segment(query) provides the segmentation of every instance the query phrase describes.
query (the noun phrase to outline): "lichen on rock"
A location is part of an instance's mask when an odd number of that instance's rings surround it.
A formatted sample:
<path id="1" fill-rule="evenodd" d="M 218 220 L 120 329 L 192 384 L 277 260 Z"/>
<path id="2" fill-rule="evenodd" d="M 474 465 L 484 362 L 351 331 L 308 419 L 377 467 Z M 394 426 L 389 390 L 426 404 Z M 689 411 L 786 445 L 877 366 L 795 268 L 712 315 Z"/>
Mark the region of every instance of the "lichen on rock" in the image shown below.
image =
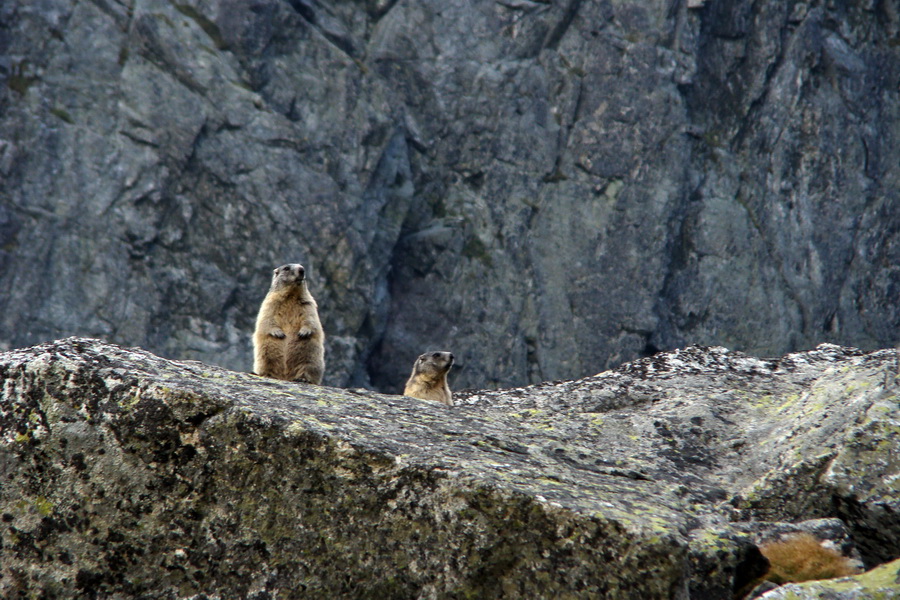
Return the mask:
<path id="1" fill-rule="evenodd" d="M 694 347 L 649 358 L 586 379 L 505 390 L 460 393 L 455 408 L 363 390 L 291 384 L 192 362 L 176 362 L 91 339 L 73 338 L 1 355 L 0 488 L 2 594 L 115 597 L 186 598 L 197 596 L 302 598 L 306 597 L 411 598 L 511 597 L 728 599 L 764 567 L 753 538 L 734 521 L 753 519 L 796 521 L 819 516 L 842 518 L 869 566 L 900 552 L 892 532 L 899 512 L 890 477 L 871 478 L 850 468 L 862 454 L 886 476 L 894 467 L 897 439 L 886 434 L 898 413 L 885 372 L 894 365 L 895 351 L 865 353 L 829 346 L 775 360 L 754 359 L 719 348 Z"/>
<path id="2" fill-rule="evenodd" d="M 760 596 L 760 600 L 895 600 L 900 598 L 900 559 L 880 566 L 860 575 L 835 579 L 786 585 Z"/>

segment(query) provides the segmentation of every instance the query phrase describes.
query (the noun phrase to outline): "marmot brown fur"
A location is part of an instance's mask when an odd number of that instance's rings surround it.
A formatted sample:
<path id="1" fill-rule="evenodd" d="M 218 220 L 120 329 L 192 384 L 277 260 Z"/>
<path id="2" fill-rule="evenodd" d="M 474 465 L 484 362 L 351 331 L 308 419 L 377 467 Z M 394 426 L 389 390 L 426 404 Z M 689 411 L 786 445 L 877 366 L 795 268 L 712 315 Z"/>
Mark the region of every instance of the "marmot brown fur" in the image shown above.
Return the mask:
<path id="1" fill-rule="evenodd" d="M 253 337 L 254 355 L 254 371 L 257 375 L 291 381 L 321 384 L 324 370 L 324 334 L 317 311 L 317 304 L 308 289 L 304 267 L 299 264 L 286 264 L 275 269 L 270 288 L 260 308 Z"/>
<path id="2" fill-rule="evenodd" d="M 449 352 L 430 352 L 421 355 L 417 358 L 410 377 L 405 386 L 404 395 L 427 400 L 434 400 L 449 406 L 453 405 L 451 392 L 447 380 L 447 375 L 454 362 L 454 355 Z"/>

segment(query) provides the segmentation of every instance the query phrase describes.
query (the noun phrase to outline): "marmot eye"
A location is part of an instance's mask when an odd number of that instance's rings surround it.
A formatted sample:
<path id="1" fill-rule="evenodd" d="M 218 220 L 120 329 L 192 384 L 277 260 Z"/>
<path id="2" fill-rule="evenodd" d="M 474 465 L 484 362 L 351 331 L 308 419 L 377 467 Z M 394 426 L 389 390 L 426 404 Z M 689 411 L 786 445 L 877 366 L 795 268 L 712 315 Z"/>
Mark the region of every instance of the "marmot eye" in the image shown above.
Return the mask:
<path id="1" fill-rule="evenodd" d="M 434 358 L 438 358 L 440 357 L 440 353 L 438 352 L 436 352 L 432 354 L 433 359 Z"/>

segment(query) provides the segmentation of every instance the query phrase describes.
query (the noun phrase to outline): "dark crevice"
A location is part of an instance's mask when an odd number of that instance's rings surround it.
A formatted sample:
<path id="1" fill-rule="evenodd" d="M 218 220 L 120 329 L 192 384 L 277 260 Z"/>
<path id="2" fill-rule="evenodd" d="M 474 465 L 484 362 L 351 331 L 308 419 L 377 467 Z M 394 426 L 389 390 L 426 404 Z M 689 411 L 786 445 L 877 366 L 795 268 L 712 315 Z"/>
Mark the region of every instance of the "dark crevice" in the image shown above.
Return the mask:
<path id="1" fill-rule="evenodd" d="M 640 352 L 640 357 L 649 357 L 655 355 L 661 351 L 657 346 L 648 340 L 643 348 Z"/>
<path id="2" fill-rule="evenodd" d="M 590 472 L 602 475 L 617 477 L 622 477 L 639 481 L 655 481 L 649 475 L 634 469 L 623 468 L 614 466 L 607 466 L 602 464 L 603 460 L 595 460 L 593 463 L 580 461 L 567 455 L 563 449 L 559 448 L 552 452 L 544 452 L 549 456 L 568 466 L 578 470 Z"/>
<path id="3" fill-rule="evenodd" d="M 780 32 L 779 46 L 776 55 L 766 68 L 761 93 L 752 100 L 745 114 L 741 120 L 741 124 L 730 145 L 735 149 L 740 148 L 752 127 L 758 126 L 759 120 L 758 115 L 767 103 L 769 92 L 773 87 L 772 83 L 784 64 L 790 44 L 791 31 L 784 26 Z"/>
<path id="4" fill-rule="evenodd" d="M 583 0 L 570 0 L 570 1 L 564 12 L 562 17 L 555 27 L 547 34 L 541 49 L 556 49 L 559 43 L 568 30 L 578 13 Z"/>
<path id="5" fill-rule="evenodd" d="M 172 1 L 172 4 L 179 12 L 192 20 L 203 30 L 213 43 L 216 49 L 221 50 L 227 50 L 227 45 L 218 26 L 212 21 L 188 4 L 179 4 Z"/>
<path id="6" fill-rule="evenodd" d="M 346 36 L 328 30 L 327 23 L 322 21 L 319 17 L 313 5 L 305 0 L 288 0 L 289 5 L 311 26 L 317 30 L 324 38 L 344 53 L 352 58 L 359 58 L 359 53 L 351 40 Z"/>
<path id="7" fill-rule="evenodd" d="M 153 141 L 144 139 L 140 137 L 133 133 L 126 130 L 120 130 L 119 133 L 137 144 L 147 146 L 153 148 L 158 148 L 161 146 L 159 144 Z"/>
<path id="8" fill-rule="evenodd" d="M 155 26 L 152 16 L 145 16 L 136 20 L 134 24 L 134 32 L 140 39 L 140 53 L 143 57 L 162 71 L 175 79 L 189 90 L 205 98 L 207 94 L 207 88 L 195 80 L 182 64 L 178 62 L 167 46 L 156 33 Z"/>
<path id="9" fill-rule="evenodd" d="M 375 0 L 368 0 L 367 5 L 368 15 L 376 22 L 382 18 L 396 5 L 398 0 L 389 0 L 380 4 Z"/>
<path id="10" fill-rule="evenodd" d="M 199 413 L 187 418 L 186 421 L 196 428 L 200 428 L 207 420 L 223 412 L 225 408 L 216 408 L 213 410 Z"/>
<path id="11" fill-rule="evenodd" d="M 862 503 L 851 497 L 833 496 L 834 514 L 846 524 L 857 544 L 858 549 L 867 568 L 871 568 L 897 558 L 900 554 L 900 530 L 888 504 Z"/>
<path id="12" fill-rule="evenodd" d="M 288 0 L 288 4 L 305 20 L 310 24 L 314 26 L 316 25 L 316 14 L 312 7 L 307 4 L 304 0 Z"/>
<path id="13" fill-rule="evenodd" d="M 398 123 L 385 141 L 380 158 L 363 194 L 361 207 L 351 222 L 364 238 L 369 235 L 368 254 L 377 264 L 373 265 L 373 299 L 356 338 L 368 341 L 366 346 L 361 349 L 356 362 L 360 366 L 352 376 L 354 385 L 371 385 L 380 390 L 396 392 L 398 387 L 384 361 L 384 338 L 391 315 L 393 277 L 401 253 L 399 249 L 415 196 L 415 178 L 410 160 L 409 138 L 404 127 Z"/>
<path id="14" fill-rule="evenodd" d="M 644 348 L 645 356 L 651 356 L 663 348 L 677 346 L 682 343 L 682 330 L 681 317 L 677 314 L 678 298 L 679 280 L 685 276 L 685 271 L 690 268 L 694 249 L 692 234 L 691 221 L 696 218 L 696 213 L 702 203 L 702 193 L 703 179 L 691 190 L 682 192 L 682 197 L 677 206 L 673 208 L 669 222 L 665 255 L 670 259 L 665 268 L 662 283 L 659 289 L 654 312 L 658 317 L 659 323 L 657 330 L 648 334 Z"/>

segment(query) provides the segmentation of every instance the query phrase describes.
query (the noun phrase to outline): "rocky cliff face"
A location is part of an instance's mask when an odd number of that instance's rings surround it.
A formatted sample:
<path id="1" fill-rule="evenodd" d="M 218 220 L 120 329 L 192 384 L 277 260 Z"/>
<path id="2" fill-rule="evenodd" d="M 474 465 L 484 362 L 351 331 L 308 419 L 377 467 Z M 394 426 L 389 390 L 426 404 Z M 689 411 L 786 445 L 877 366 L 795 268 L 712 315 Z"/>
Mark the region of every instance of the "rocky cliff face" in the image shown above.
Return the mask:
<path id="1" fill-rule="evenodd" d="M 373 392 L 284 383 L 193 362 L 176 362 L 92 340 L 75 338 L 0 355 L 0 520 L 0 593 L 5 597 L 189 598 L 210 597 L 287 598 L 626 598 L 728 600 L 766 567 L 755 543 L 797 521 L 816 518 L 812 531 L 827 531 L 843 549 L 854 544 L 868 567 L 900 556 L 900 453 L 897 351 L 865 353 L 831 346 L 766 362 L 712 347 L 665 353 L 583 380 L 461 395 L 455 407 Z"/>
<path id="2" fill-rule="evenodd" d="M 461 359 L 455 387 L 491 387 L 589 375 L 652 351 L 695 343 L 722 344 L 754 354 L 775 355 L 828 340 L 872 349 L 898 343 L 900 266 L 900 17 L 894 3 L 696 1 L 352 0 L 14 0 L 0 5 L 0 299 L 0 343 L 8 349 L 76 333 L 147 348 L 167 356 L 249 370 L 252 322 L 272 268 L 287 261 L 307 264 L 329 336 L 327 382 L 399 390 L 415 356 L 426 349 L 451 349 Z"/>

